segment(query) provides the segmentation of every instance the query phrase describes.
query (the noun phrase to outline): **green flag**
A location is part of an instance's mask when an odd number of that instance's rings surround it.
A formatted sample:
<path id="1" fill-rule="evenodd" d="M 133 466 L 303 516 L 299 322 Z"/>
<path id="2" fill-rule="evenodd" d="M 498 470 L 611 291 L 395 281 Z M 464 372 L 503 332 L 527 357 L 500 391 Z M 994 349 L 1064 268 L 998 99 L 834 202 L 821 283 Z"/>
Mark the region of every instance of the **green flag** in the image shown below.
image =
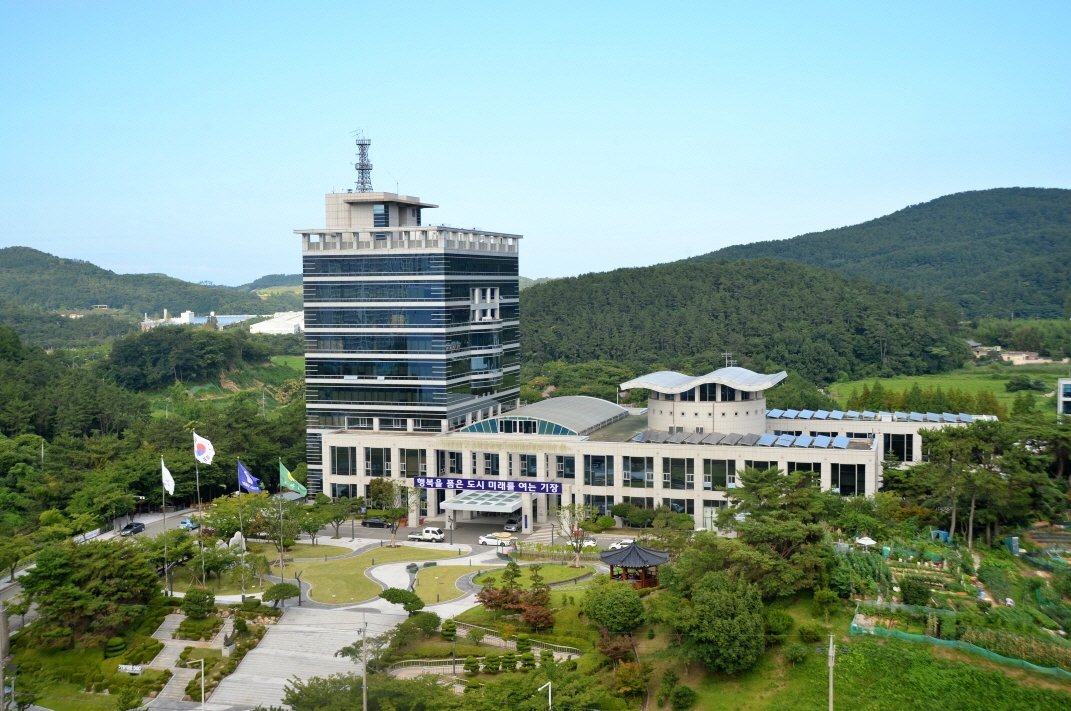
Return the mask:
<path id="1" fill-rule="evenodd" d="M 280 488 L 284 488 L 304 496 L 308 493 L 306 487 L 293 478 L 289 470 L 284 466 L 280 459 L 279 466 L 279 484 Z"/>

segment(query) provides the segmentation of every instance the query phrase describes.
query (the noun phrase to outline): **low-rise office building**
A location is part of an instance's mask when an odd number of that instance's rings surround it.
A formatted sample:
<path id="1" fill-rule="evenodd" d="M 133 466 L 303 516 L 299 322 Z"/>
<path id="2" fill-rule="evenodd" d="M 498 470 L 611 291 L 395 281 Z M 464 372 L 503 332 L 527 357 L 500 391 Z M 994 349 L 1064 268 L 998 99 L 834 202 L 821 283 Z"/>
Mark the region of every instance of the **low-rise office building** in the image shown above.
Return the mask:
<path id="1" fill-rule="evenodd" d="M 848 496 L 874 494 L 881 486 L 881 466 L 886 457 L 908 464 L 922 460 L 921 431 L 931 427 L 961 426 L 978 418 L 969 414 L 786 410 L 767 410 L 765 392 L 785 379 L 786 373 L 762 374 L 731 366 L 697 377 L 671 372 L 652 373 L 621 384 L 621 390 L 644 389 L 649 393 L 647 408 L 628 408 L 596 398 L 576 396 L 553 398 L 481 419 L 453 432 L 426 432 L 341 429 L 323 434 L 324 491 L 334 496 L 366 496 L 369 484 L 375 477 L 393 477 L 402 487 L 411 522 L 423 517 L 442 520 L 447 529 L 483 513 L 520 513 L 523 533 L 548 520 L 554 507 L 563 504 L 584 504 L 606 512 L 616 503 L 630 503 L 646 509 L 664 506 L 693 517 L 697 528 L 713 528 L 717 512 L 728 505 L 739 474 L 747 467 L 816 472 L 822 488 Z"/>

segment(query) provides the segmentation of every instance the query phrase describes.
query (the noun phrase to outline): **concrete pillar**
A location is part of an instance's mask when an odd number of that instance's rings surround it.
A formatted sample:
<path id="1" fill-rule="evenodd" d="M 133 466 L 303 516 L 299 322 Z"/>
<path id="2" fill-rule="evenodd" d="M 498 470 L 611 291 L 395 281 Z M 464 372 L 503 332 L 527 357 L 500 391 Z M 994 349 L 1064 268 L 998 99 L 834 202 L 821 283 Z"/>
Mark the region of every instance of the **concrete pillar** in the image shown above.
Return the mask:
<path id="1" fill-rule="evenodd" d="M 428 489 L 427 517 L 432 518 L 438 517 L 441 513 L 439 507 L 437 489 Z"/>
<path id="2" fill-rule="evenodd" d="M 444 476 L 438 471 L 437 460 L 437 451 L 433 448 L 424 449 L 424 472 L 421 473 L 421 476 Z"/>
<path id="3" fill-rule="evenodd" d="M 522 517 L 522 533 L 528 534 L 532 533 L 533 519 L 533 495 L 530 493 L 522 493 L 522 507 L 521 511 Z"/>
<path id="4" fill-rule="evenodd" d="M 831 467 L 829 462 L 820 462 L 820 488 L 824 491 L 829 491 L 831 487 Z"/>
<path id="5" fill-rule="evenodd" d="M 399 478 L 402 476 L 401 471 L 401 450 L 397 447 L 390 447 L 390 472 L 389 474 L 391 478 Z"/>
<path id="6" fill-rule="evenodd" d="M 408 509 L 409 526 L 415 526 L 419 525 L 420 509 L 420 499 L 421 489 L 414 487 L 408 487 Z"/>
<path id="7" fill-rule="evenodd" d="M 538 504 L 536 515 L 536 522 L 542 524 L 548 523 L 550 495 L 541 495 Z M 547 457 L 542 454 L 536 454 L 537 472 L 537 480 L 542 481 L 546 481 L 549 479 L 547 469 Z"/>

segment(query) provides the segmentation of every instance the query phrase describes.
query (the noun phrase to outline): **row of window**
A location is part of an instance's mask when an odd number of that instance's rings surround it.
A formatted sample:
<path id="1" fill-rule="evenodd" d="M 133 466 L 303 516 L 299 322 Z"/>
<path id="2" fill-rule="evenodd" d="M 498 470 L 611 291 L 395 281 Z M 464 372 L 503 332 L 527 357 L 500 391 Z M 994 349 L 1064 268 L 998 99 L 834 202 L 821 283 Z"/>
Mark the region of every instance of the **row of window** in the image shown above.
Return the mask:
<path id="1" fill-rule="evenodd" d="M 496 477 L 500 475 L 501 457 L 496 453 L 474 452 L 468 470 L 464 471 L 461 451 L 439 451 L 437 459 L 437 473 L 441 475 L 470 475 L 478 477 Z M 695 460 L 688 458 L 662 458 L 661 489 L 695 490 Z M 831 489 L 845 496 L 864 494 L 866 466 L 862 464 L 846 464 L 832 463 L 831 468 Z M 736 460 L 703 459 L 702 486 L 704 490 L 726 490 L 737 486 Z M 654 457 L 622 457 L 623 476 L 622 485 L 629 488 L 655 488 Z M 599 455 L 583 455 L 583 483 L 589 486 L 614 486 L 614 457 Z M 390 448 L 364 448 L 365 475 L 370 476 L 390 476 Z M 356 447 L 332 447 L 332 456 L 335 463 L 334 473 L 341 475 L 357 475 Z M 537 477 L 537 454 L 523 454 L 516 457 L 517 467 L 514 471 L 514 457 L 507 457 L 507 476 Z M 403 476 L 426 474 L 422 450 L 400 450 L 402 457 L 416 456 L 420 464 L 419 469 L 402 467 Z M 558 457 L 558 478 L 575 478 L 575 457 Z M 789 472 L 803 471 L 817 473 L 821 470 L 818 462 L 791 462 Z M 763 470 L 775 467 L 775 462 L 745 460 L 744 467 Z M 337 455 L 336 450 L 346 452 Z"/>
<path id="2" fill-rule="evenodd" d="M 420 404 L 454 404 L 472 395 L 484 395 L 490 392 L 503 392 L 517 388 L 519 376 L 516 370 L 499 370 L 495 371 L 484 371 L 489 377 L 478 377 L 481 373 L 472 373 L 473 379 L 445 385 L 400 385 L 391 383 L 380 386 L 370 383 L 329 385 L 311 384 L 306 386 L 306 400 L 310 405 L 316 403 L 363 404 L 397 404 L 401 405 Z"/>
<path id="3" fill-rule="evenodd" d="M 690 389 L 679 394 L 668 393 L 650 392 L 650 399 L 655 400 L 691 402 L 738 402 L 762 399 L 762 393 L 739 390 L 726 385 L 718 384 L 702 384 L 694 388 Z"/>
<path id="4" fill-rule="evenodd" d="M 516 299 L 518 295 L 516 282 L 505 281 L 492 287 L 472 288 L 468 281 L 396 281 L 348 282 L 305 282 L 304 287 L 304 302 L 336 301 L 374 302 L 379 301 L 476 301 L 489 302 L 488 298 L 479 298 L 485 292 L 494 292 L 496 301 L 500 299 Z"/>
<path id="5" fill-rule="evenodd" d="M 303 272 L 305 276 L 330 275 L 374 275 L 403 276 L 408 274 L 474 276 L 498 275 L 517 278 L 518 272 L 518 260 L 516 256 L 487 256 L 444 254 L 404 255 L 330 256 L 305 256 L 303 260 Z"/>
<path id="6" fill-rule="evenodd" d="M 408 334 L 305 334 L 305 352 L 380 353 L 418 354 L 447 353 L 474 349 L 509 348 L 518 346 L 519 332 L 516 326 L 508 326 L 501 329 L 474 331 L 467 331 L 462 333 L 418 335 Z"/>
<path id="7" fill-rule="evenodd" d="M 461 325 L 489 320 L 493 317 L 485 313 L 491 309 L 481 309 L 471 310 L 465 307 L 427 308 L 403 308 L 393 307 L 345 308 L 313 307 L 305 309 L 305 323 L 307 327 L 349 327 L 372 326 L 397 327 L 440 327 Z M 519 308 L 517 304 L 500 304 L 492 319 L 514 320 L 518 318 Z"/>

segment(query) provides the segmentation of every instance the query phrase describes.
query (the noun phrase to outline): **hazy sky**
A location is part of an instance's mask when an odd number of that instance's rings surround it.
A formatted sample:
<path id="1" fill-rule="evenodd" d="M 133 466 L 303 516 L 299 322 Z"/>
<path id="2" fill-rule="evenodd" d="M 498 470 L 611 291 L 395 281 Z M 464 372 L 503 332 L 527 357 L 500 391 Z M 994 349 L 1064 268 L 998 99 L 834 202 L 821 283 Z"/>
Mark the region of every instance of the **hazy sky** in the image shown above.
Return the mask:
<path id="1" fill-rule="evenodd" d="M 524 234 L 520 272 L 527 276 L 560 276 L 678 260 L 731 245 L 853 224 L 953 192 L 1008 186 L 1071 187 L 1071 2 L 625 2 L 146 2 L 0 0 L 0 246 L 25 245 L 120 272 L 162 272 L 185 279 L 236 285 L 269 273 L 301 272 L 297 228 L 323 227 L 323 193 L 353 186 L 354 129 L 371 137 L 374 189 L 406 192 L 442 206 L 425 214 L 425 222 Z"/>

